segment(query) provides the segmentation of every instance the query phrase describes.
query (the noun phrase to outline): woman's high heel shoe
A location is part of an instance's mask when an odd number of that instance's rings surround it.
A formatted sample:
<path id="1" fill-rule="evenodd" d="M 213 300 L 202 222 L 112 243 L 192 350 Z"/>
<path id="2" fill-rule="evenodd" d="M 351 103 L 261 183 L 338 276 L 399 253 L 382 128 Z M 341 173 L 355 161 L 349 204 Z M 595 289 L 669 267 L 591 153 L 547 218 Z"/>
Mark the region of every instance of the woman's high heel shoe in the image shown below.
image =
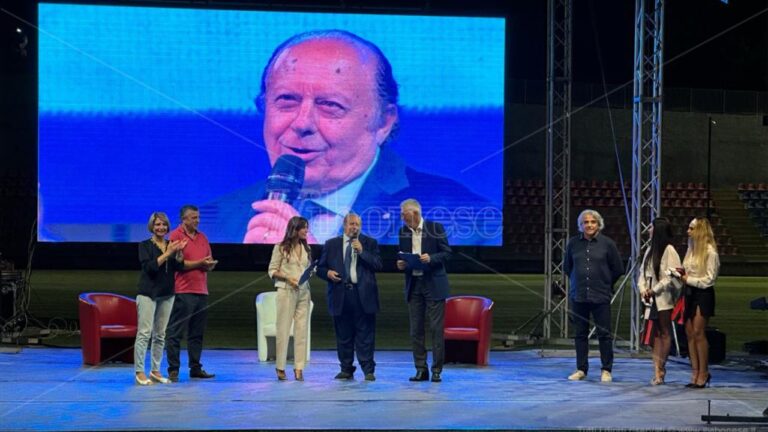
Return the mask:
<path id="1" fill-rule="evenodd" d="M 692 375 L 691 382 L 690 382 L 684 386 L 687 388 L 692 388 L 696 387 L 697 383 L 696 385 L 697 372 L 698 371 L 694 370 Z"/>
<path id="2" fill-rule="evenodd" d="M 140 378 L 138 374 L 135 375 L 135 380 L 136 384 L 143 386 L 148 386 L 152 384 L 152 382 L 150 379 L 144 378 L 145 379 Z"/>
<path id="3" fill-rule="evenodd" d="M 695 384 L 691 387 L 693 388 L 702 389 L 709 386 L 710 384 L 711 378 L 711 374 L 708 373 L 707 378 L 705 382 L 701 384 Z"/>
<path id="4" fill-rule="evenodd" d="M 150 372 L 149 379 L 154 382 L 156 382 L 162 384 L 168 384 L 172 382 L 169 379 L 164 377 L 158 372 L 152 371 L 154 372 Z"/>
<path id="5" fill-rule="evenodd" d="M 294 369 L 294 374 L 296 382 L 297 381 L 304 381 L 303 372 L 302 370 L 298 369 Z"/>
<path id="6" fill-rule="evenodd" d="M 277 379 L 280 381 L 286 380 L 287 378 L 284 370 L 276 369 L 276 371 Z"/>

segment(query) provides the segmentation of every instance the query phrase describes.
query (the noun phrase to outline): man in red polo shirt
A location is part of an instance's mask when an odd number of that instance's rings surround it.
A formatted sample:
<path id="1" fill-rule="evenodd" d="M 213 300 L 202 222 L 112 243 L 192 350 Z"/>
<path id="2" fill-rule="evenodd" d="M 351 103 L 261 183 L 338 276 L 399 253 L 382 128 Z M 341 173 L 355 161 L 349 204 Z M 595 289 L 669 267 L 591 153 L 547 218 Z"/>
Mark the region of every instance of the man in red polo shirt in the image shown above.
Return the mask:
<path id="1" fill-rule="evenodd" d="M 198 207 L 191 205 L 186 205 L 181 208 L 180 215 L 183 223 L 169 235 L 171 241 L 185 240 L 187 244 L 183 250 L 184 260 L 184 269 L 175 275 L 175 298 L 168 328 L 168 340 L 166 344 L 169 379 L 175 382 L 179 381 L 180 355 L 180 343 L 186 331 L 187 334 L 188 360 L 191 378 L 213 378 L 215 374 L 208 373 L 203 369 L 200 361 L 203 343 L 203 336 L 207 320 L 207 301 L 208 297 L 207 280 L 207 272 L 212 271 L 218 261 L 213 259 L 209 242 L 206 236 L 198 230 L 200 218 Z"/>

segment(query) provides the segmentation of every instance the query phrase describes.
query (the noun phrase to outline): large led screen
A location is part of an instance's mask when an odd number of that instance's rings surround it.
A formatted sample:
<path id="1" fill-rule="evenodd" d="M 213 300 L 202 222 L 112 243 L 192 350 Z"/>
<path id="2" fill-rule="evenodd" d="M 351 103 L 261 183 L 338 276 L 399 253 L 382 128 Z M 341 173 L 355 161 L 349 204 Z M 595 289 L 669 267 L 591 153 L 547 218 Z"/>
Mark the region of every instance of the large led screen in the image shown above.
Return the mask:
<path id="1" fill-rule="evenodd" d="M 420 201 L 425 218 L 443 223 L 452 245 L 502 245 L 505 30 L 504 18 L 414 16 L 226 10 L 56 4 L 39 4 L 39 180 L 38 240 L 50 242 L 133 242 L 148 238 L 147 221 L 152 211 L 165 211 L 177 225 L 180 207 L 190 203 L 200 208 L 200 228 L 214 243 L 271 243 L 282 236 L 287 218 L 300 214 L 310 219 L 311 240 L 320 242 L 339 234 L 343 215 L 352 211 L 362 216 L 363 231 L 385 244 L 396 244 L 401 223 L 399 204 L 408 197 Z"/>

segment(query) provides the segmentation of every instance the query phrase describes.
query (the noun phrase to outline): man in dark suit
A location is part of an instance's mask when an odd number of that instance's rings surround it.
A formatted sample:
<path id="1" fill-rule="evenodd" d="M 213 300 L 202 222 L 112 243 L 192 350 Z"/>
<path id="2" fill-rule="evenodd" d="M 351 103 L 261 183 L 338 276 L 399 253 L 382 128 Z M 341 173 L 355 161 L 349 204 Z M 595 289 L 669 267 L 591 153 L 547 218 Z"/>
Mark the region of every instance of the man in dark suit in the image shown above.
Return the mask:
<path id="1" fill-rule="evenodd" d="M 427 381 L 427 354 L 425 344 L 425 319 L 429 320 L 432 342 L 433 358 L 431 370 L 431 382 L 440 382 L 445 355 L 444 332 L 445 299 L 449 296 L 449 287 L 446 268 L 446 263 L 450 257 L 451 251 L 444 228 L 441 224 L 424 220 L 421 215 L 421 204 L 414 199 L 407 199 L 401 203 L 401 216 L 405 224 L 399 231 L 399 243 L 401 252 L 415 255 L 416 260 L 412 262 L 402 259 L 397 260 L 397 269 L 405 271 L 405 296 L 409 309 L 410 331 L 415 365 L 417 372 L 409 381 Z"/>
<path id="2" fill-rule="evenodd" d="M 326 241 L 318 264 L 317 275 L 328 281 L 328 303 L 329 311 L 333 318 L 337 344 L 337 352 L 340 363 L 341 371 L 336 375 L 335 379 L 352 379 L 355 369 L 353 365 L 355 351 L 366 381 L 375 381 L 375 363 L 374 359 L 376 314 L 379 310 L 378 290 L 375 272 L 383 269 L 377 240 L 361 234 L 361 217 L 351 212 L 345 216 L 343 223 L 343 235 Z"/>

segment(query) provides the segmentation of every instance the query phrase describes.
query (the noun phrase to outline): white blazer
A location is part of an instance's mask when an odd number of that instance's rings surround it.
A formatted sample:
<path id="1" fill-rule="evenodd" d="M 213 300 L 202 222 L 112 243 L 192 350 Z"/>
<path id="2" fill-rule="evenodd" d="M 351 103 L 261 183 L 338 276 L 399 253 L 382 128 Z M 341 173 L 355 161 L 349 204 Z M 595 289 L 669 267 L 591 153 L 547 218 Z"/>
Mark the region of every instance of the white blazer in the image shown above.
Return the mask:
<path id="1" fill-rule="evenodd" d="M 705 289 L 714 286 L 715 281 L 718 277 L 720 265 L 719 255 L 711 245 L 708 245 L 707 252 L 706 269 L 700 269 L 692 256 L 690 248 L 686 254 L 683 263 L 688 276 L 687 281 L 687 285 L 701 289 Z"/>
<path id="2" fill-rule="evenodd" d="M 282 273 L 298 279 L 309 265 L 309 257 L 305 249 L 300 245 L 296 246 L 289 257 L 284 255 L 279 243 L 274 245 L 273 250 L 268 268 L 268 274 L 271 279 L 278 270 Z M 288 288 L 290 287 L 285 280 L 279 279 L 273 284 L 277 288 Z M 308 281 L 303 285 L 298 288 L 309 288 Z"/>
<path id="3" fill-rule="evenodd" d="M 661 311 L 673 309 L 680 290 L 675 284 L 674 278 L 670 276 L 668 270 L 682 267 L 679 255 L 672 245 L 667 245 L 662 256 L 660 263 L 659 274 L 660 278 L 657 279 L 652 267 L 652 260 L 650 254 L 650 248 L 646 250 L 643 260 L 641 269 L 638 279 L 638 286 L 641 296 L 650 289 L 655 295 L 657 310 Z"/>

